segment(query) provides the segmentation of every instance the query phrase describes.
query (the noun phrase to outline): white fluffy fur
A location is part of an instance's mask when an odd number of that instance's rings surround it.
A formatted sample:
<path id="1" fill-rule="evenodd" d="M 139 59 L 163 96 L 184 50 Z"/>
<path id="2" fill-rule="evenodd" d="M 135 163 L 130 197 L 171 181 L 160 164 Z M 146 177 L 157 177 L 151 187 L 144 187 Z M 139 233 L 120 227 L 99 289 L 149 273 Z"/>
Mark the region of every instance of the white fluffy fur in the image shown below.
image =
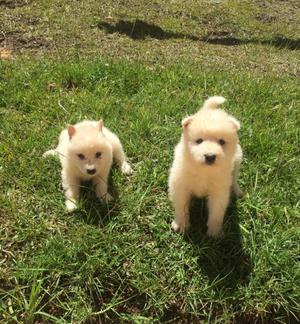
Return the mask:
<path id="1" fill-rule="evenodd" d="M 229 202 L 231 187 L 237 196 L 241 196 L 242 193 L 237 182 L 239 167 L 242 160 L 242 150 L 239 144 L 237 133 L 240 127 L 239 122 L 233 117 L 222 110 L 216 107 L 226 100 L 222 97 L 215 96 L 206 100 L 202 108 L 195 114 L 186 118 L 182 121 L 183 132 L 179 144 L 176 146 L 173 164 L 170 171 L 169 180 L 169 196 L 175 208 L 175 219 L 172 223 L 172 229 L 184 233 L 189 227 L 189 204 L 192 196 L 207 198 L 209 214 L 207 226 L 208 226 L 208 236 L 215 236 L 219 234 L 222 227 L 224 215 Z M 215 159 L 213 162 L 209 161 L 210 158 Z"/>
<path id="2" fill-rule="evenodd" d="M 92 180 L 96 187 L 96 193 L 98 197 L 107 201 L 111 200 L 112 196 L 108 192 L 108 178 L 113 159 L 114 158 L 124 174 L 131 174 L 132 170 L 130 166 L 126 161 L 126 157 L 119 139 L 116 135 L 103 126 L 102 120 L 98 121 L 84 121 L 77 124 L 68 126 L 68 128 L 62 131 L 59 138 L 59 143 L 56 149 L 45 152 L 43 156 L 58 155 L 62 166 L 62 184 L 65 191 L 66 201 L 66 207 L 69 212 L 76 209 L 78 203 L 81 181 Z"/>

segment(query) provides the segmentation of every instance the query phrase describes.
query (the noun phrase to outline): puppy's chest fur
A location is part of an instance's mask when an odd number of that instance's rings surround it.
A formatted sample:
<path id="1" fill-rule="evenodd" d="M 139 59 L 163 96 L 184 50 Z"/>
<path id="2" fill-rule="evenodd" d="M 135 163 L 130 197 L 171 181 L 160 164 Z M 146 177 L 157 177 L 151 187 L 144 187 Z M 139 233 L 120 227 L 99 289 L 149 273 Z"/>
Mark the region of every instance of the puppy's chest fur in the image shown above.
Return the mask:
<path id="1" fill-rule="evenodd" d="M 225 190 L 229 188 L 232 182 L 232 178 L 230 170 L 228 170 L 214 166 L 213 167 L 207 166 L 203 166 L 193 169 L 185 170 L 183 177 L 187 180 L 187 185 L 192 194 L 198 197 L 202 197 L 207 196 L 214 192 L 221 190 Z"/>
<path id="2" fill-rule="evenodd" d="M 233 163 L 224 163 L 217 165 L 210 166 L 208 165 L 202 165 L 192 161 L 183 153 L 182 146 L 180 142 L 175 151 L 175 158 L 171 169 L 170 180 L 170 186 L 172 182 L 179 184 L 183 188 L 192 194 L 198 197 L 204 197 L 220 190 L 229 190 L 232 183 L 232 171 Z"/>

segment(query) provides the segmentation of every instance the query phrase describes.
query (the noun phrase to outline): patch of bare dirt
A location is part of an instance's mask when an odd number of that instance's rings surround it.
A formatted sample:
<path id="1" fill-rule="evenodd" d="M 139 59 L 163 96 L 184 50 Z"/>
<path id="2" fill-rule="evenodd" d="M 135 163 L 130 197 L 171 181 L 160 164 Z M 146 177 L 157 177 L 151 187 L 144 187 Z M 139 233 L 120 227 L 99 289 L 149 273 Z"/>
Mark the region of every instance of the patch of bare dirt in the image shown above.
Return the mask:
<path id="1" fill-rule="evenodd" d="M 49 46 L 49 42 L 45 39 L 43 37 L 37 36 L 28 36 L 18 31 L 13 31 L 15 32 L 9 32 L 5 34 L 0 36 L 0 47 L 12 49 L 12 50 L 16 51 L 24 49 L 35 49 L 44 48 Z"/>
<path id="2" fill-rule="evenodd" d="M 13 9 L 17 7 L 22 7 L 27 5 L 31 3 L 31 0 L 0 0 L 0 6 L 7 7 L 5 8 Z"/>
<path id="3" fill-rule="evenodd" d="M 263 23 L 271 23 L 276 21 L 280 19 L 279 18 L 278 16 L 274 16 L 265 14 L 260 14 L 255 17 L 258 21 L 259 21 Z"/>
<path id="4" fill-rule="evenodd" d="M 256 0 L 255 3 L 260 8 L 262 12 L 255 18 L 264 23 L 271 23 L 276 21 L 289 22 L 297 22 L 298 20 L 297 14 L 300 8 L 300 4 L 299 0 L 288 0 L 266 1 Z"/>
<path id="5" fill-rule="evenodd" d="M 40 18 L 34 16 L 22 15 L 16 15 L 14 18 L 14 22 L 23 24 L 29 26 L 34 26 L 38 24 L 40 20 Z"/>

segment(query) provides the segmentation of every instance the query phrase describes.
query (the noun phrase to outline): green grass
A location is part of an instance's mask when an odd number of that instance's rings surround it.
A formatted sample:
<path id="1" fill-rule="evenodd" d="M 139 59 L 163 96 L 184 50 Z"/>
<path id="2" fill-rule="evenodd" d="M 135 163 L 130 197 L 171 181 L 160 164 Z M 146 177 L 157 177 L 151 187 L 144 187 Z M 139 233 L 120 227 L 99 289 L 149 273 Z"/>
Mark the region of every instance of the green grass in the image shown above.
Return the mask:
<path id="1" fill-rule="evenodd" d="M 284 73 L 295 76 L 300 76 L 298 49 L 299 49 L 300 19 L 300 6 L 298 0 L 280 1 L 242 0 L 199 1 L 189 0 L 183 2 L 178 0 L 170 1 L 160 0 L 156 1 L 138 0 L 121 1 L 111 0 L 104 1 L 88 0 L 83 1 L 71 0 L 34 1 L 26 0 L 0 0 L 0 42 L 0 54 L 3 46 L 11 50 L 13 56 L 23 55 L 30 57 L 53 57 L 59 60 L 69 58 L 89 58 L 108 57 L 116 61 L 127 59 L 152 66 L 156 62 L 166 65 L 180 60 L 196 66 L 205 66 L 214 69 L 222 70 L 226 67 L 236 71 L 245 70 L 259 74 L 263 73 L 279 75 Z"/>
<path id="2" fill-rule="evenodd" d="M 43 322 L 68 323 L 108 321 L 143 322 L 194 322 L 198 320 L 218 322 L 296 322 L 300 315 L 299 262 L 299 119 L 299 82 L 294 77 L 265 75 L 255 76 L 246 72 L 214 71 L 179 63 L 163 68 L 159 63 L 149 70 L 148 65 L 124 61 L 116 63 L 106 60 L 63 62 L 52 60 L 19 60 L 2 62 L 0 66 L 0 146 L 1 217 L 0 240 L 1 265 L 0 272 L 0 319 L 4 322 Z M 167 197 L 167 179 L 175 145 L 181 133 L 180 122 L 185 115 L 196 111 L 207 95 L 224 95 L 228 100 L 224 107 L 242 122 L 240 137 L 245 156 L 242 167 L 240 183 L 246 194 L 243 199 L 232 202 L 225 220 L 225 237 L 214 241 L 205 236 L 205 208 L 202 202 L 194 201 L 191 212 L 194 225 L 190 234 L 185 238 L 170 231 L 173 212 Z M 59 132 L 66 125 L 85 118 L 94 119 L 104 118 L 105 124 L 120 136 L 134 169 L 133 177 L 125 178 L 116 167 L 112 170 L 111 181 L 116 200 L 111 206 L 104 206 L 96 199 L 93 187 L 87 187 L 83 193 L 80 210 L 68 215 L 64 209 L 64 198 L 60 183 L 60 163 L 53 159 L 42 160 L 42 153 L 56 144 Z"/>
<path id="3" fill-rule="evenodd" d="M 299 224 L 300 152 L 299 35 L 300 6 L 298 0 L 282 1 L 159 1 L 132 0 L 128 1 L 0 0 L 0 323 L 74 323 L 125 322 L 148 323 L 159 322 L 182 323 L 194 322 L 231 323 L 295 323 L 300 321 Z M 203 201 L 194 200 L 191 207 L 192 230 L 185 238 L 170 231 L 173 211 L 167 196 L 167 180 L 175 146 L 181 134 L 180 122 L 182 118 L 195 112 L 208 95 L 222 95 L 228 99 L 224 107 L 242 122 L 240 138 L 245 158 L 242 165 L 240 183 L 246 193 L 242 200 L 232 201 L 225 219 L 223 238 L 212 240 L 205 236 L 207 212 Z M 91 185 L 84 187 L 79 210 L 70 215 L 65 212 L 59 162 L 54 159 L 42 159 L 43 152 L 56 145 L 59 133 L 67 124 L 102 117 L 107 127 L 119 135 L 134 169 L 133 177 L 125 178 L 117 168 L 112 169 L 110 189 L 116 200 L 108 207 L 99 202 Z"/>

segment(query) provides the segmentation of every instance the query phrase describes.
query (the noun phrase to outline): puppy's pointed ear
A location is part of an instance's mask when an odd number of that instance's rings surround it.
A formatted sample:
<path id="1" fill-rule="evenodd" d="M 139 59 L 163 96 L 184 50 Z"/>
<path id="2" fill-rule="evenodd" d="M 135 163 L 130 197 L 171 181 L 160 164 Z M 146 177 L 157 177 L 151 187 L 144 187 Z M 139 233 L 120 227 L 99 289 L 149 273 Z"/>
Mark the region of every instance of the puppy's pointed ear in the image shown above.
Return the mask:
<path id="1" fill-rule="evenodd" d="M 76 131 L 75 127 L 73 125 L 69 125 L 67 129 L 70 141 L 71 139 L 74 135 Z"/>
<path id="2" fill-rule="evenodd" d="M 102 119 L 100 119 L 98 123 L 99 123 L 99 131 L 102 132 L 104 124 Z"/>
<path id="3" fill-rule="evenodd" d="M 235 118 L 231 116 L 230 118 L 229 116 L 229 119 L 233 126 L 236 131 L 238 131 L 240 128 L 240 122 Z"/>
<path id="4" fill-rule="evenodd" d="M 193 116 L 189 116 L 185 118 L 184 118 L 181 123 L 183 129 L 184 129 L 189 125 L 193 118 Z"/>

